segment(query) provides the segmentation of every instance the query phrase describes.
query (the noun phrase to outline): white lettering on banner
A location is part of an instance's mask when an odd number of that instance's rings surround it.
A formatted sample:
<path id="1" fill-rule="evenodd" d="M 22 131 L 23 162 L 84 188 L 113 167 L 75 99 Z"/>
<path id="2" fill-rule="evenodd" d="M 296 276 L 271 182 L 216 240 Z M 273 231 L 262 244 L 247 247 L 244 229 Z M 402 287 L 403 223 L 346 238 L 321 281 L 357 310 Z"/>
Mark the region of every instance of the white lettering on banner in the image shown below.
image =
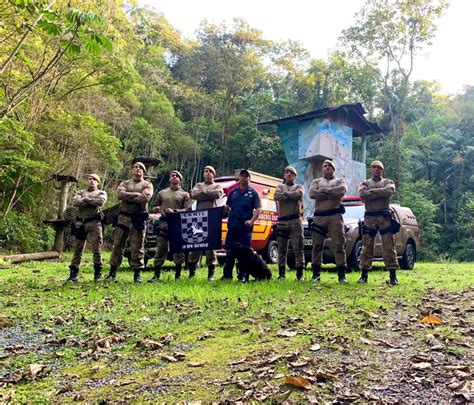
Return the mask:
<path id="1" fill-rule="evenodd" d="M 192 244 L 182 245 L 182 249 L 200 248 L 206 248 L 210 245 L 207 243 L 195 243 L 197 244 Z"/>
<path id="2" fill-rule="evenodd" d="M 184 218 L 192 218 L 207 217 L 207 211 L 190 211 L 192 212 L 187 212 L 181 213 L 181 216 Z"/>

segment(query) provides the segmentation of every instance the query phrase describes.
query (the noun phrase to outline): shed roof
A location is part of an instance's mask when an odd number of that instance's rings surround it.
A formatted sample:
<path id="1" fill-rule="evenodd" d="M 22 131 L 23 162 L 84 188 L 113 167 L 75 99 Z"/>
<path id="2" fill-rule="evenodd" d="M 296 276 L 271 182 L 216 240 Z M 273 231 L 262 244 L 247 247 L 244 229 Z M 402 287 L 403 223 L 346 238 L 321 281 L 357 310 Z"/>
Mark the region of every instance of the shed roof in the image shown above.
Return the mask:
<path id="1" fill-rule="evenodd" d="M 372 135 L 382 133 L 381 128 L 375 123 L 370 122 L 363 116 L 366 112 L 360 103 L 353 104 L 346 104 L 334 107 L 330 107 L 312 111 L 302 114 L 270 121 L 260 123 L 256 125 L 282 124 L 283 123 L 293 121 L 298 121 L 300 122 L 317 118 L 326 118 L 330 120 L 349 127 L 353 129 L 353 136 Z"/>

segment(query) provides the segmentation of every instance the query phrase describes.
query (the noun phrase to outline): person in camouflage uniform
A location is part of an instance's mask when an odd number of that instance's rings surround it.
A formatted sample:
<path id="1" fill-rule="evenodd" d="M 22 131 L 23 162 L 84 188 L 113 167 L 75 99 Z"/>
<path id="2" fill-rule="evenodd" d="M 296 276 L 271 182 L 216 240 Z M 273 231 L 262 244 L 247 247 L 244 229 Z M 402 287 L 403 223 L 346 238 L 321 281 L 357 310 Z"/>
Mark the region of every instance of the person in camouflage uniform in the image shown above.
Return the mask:
<path id="1" fill-rule="evenodd" d="M 395 246 L 395 242 L 394 231 L 389 208 L 390 197 L 395 193 L 395 185 L 393 181 L 382 177 L 384 169 L 383 163 L 379 161 L 372 161 L 371 168 L 372 177 L 359 185 L 359 195 L 365 203 L 365 211 L 363 231 L 363 245 L 360 260 L 361 276 L 358 283 L 368 283 L 368 273 L 371 268 L 374 252 L 375 237 L 379 231 L 382 241 L 383 260 L 386 267 L 389 272 L 390 284 L 397 285 L 398 281 L 396 275 L 396 271 L 399 267 Z"/>
<path id="2" fill-rule="evenodd" d="M 144 245 L 146 230 L 146 221 L 148 217 L 148 204 L 153 194 L 153 185 L 148 181 L 144 179 L 146 168 L 144 164 L 140 162 L 135 162 L 132 168 L 133 178 L 129 180 L 121 182 L 117 190 L 118 198 L 120 202 L 120 212 L 117 218 L 113 234 L 113 248 L 110 260 L 110 271 L 107 280 L 112 281 L 116 279 L 116 272 L 122 261 L 126 239 L 129 238 L 131 255 L 130 265 L 134 272 L 134 282 L 138 283 L 141 282 L 140 272 L 144 267 Z"/>
<path id="3" fill-rule="evenodd" d="M 154 276 L 148 281 L 151 283 L 159 280 L 161 275 L 161 268 L 165 261 L 169 250 L 168 226 L 167 219 L 167 215 L 178 212 L 182 212 L 191 210 L 191 200 L 189 194 L 181 188 L 183 177 L 180 172 L 173 170 L 170 174 L 170 184 L 168 188 L 162 190 L 158 193 L 153 212 L 161 214 L 158 233 L 156 240 L 156 251 L 154 259 Z M 172 255 L 175 266 L 175 280 L 180 279 L 181 275 L 182 266 L 185 261 L 185 257 L 184 253 L 176 253 Z"/>
<path id="4" fill-rule="evenodd" d="M 221 185 L 214 182 L 214 178 L 216 175 L 215 169 L 211 166 L 205 166 L 203 175 L 204 177 L 204 182 L 196 184 L 191 192 L 191 197 L 197 201 L 197 205 L 196 209 L 204 209 L 217 207 L 218 202 L 223 195 L 223 190 Z M 208 269 L 208 281 L 213 281 L 217 259 L 216 252 L 212 250 L 205 251 L 206 258 L 206 262 Z M 198 262 L 201 257 L 203 252 L 197 251 L 190 251 L 188 258 L 189 276 L 190 278 L 194 277 Z"/>
<path id="5" fill-rule="evenodd" d="M 340 283 L 347 283 L 345 276 L 347 268 L 345 247 L 344 224 L 342 215 L 344 211 L 342 204 L 342 199 L 347 190 L 347 187 L 344 179 L 335 177 L 334 173 L 336 169 L 335 164 L 330 160 L 325 160 L 322 165 L 323 177 L 313 180 L 310 186 L 309 194 L 311 199 L 315 199 L 315 210 L 312 225 L 312 240 L 313 244 L 312 257 L 312 264 L 313 276 L 312 281 L 319 282 L 322 259 L 322 255 L 325 239 L 330 236 L 332 245 L 335 255 L 338 277 Z"/>
<path id="6" fill-rule="evenodd" d="M 94 273 L 94 281 L 100 281 L 102 277 L 102 263 L 101 250 L 103 243 L 103 228 L 102 224 L 101 211 L 107 199 L 107 195 L 105 191 L 99 189 L 100 177 L 96 174 L 90 174 L 87 176 L 88 188 L 77 192 L 73 198 L 72 205 L 78 208 L 78 215 L 73 226 L 73 233 L 76 238 L 74 253 L 70 266 L 70 274 L 67 282 L 77 282 L 82 256 L 85 248 L 86 240 L 88 240 L 93 253 Z"/>
<path id="7" fill-rule="evenodd" d="M 279 216 L 277 226 L 278 259 L 279 275 L 279 279 L 285 278 L 285 272 L 288 244 L 290 238 L 295 256 L 296 270 L 296 276 L 298 280 L 303 279 L 304 261 L 304 240 L 302 216 L 303 206 L 304 186 L 295 183 L 297 172 L 293 166 L 287 166 L 284 171 L 284 184 L 277 185 L 274 198 L 277 203 Z"/>

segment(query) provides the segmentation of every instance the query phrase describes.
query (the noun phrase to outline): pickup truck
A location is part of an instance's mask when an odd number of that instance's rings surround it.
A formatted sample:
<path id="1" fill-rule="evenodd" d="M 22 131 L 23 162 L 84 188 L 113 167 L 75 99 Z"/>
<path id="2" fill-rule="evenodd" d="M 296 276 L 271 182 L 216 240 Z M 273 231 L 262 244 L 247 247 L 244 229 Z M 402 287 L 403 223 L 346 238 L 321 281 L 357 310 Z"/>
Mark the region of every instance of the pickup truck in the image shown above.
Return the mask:
<path id="1" fill-rule="evenodd" d="M 397 204 L 391 204 L 390 209 L 397 220 L 402 225 L 399 233 L 395 234 L 397 255 L 401 268 L 410 270 L 414 268 L 420 243 L 420 230 L 416 218 L 410 208 L 401 206 Z M 347 264 L 350 269 L 359 269 L 360 257 L 362 247 L 362 240 L 360 232 L 360 227 L 363 223 L 365 208 L 364 204 L 359 197 L 350 197 L 342 199 L 345 207 L 346 211 L 343 215 L 346 241 L 346 246 Z M 308 226 L 308 222 L 304 223 L 304 242 L 305 262 L 310 264 L 312 249 L 312 236 Z M 323 253 L 323 263 L 334 263 L 334 254 L 332 250 L 331 241 L 329 237 L 325 242 Z M 374 261 L 382 261 L 382 247 L 380 234 L 377 234 L 375 244 Z M 295 269 L 295 259 L 290 243 L 287 260 L 288 268 Z"/>

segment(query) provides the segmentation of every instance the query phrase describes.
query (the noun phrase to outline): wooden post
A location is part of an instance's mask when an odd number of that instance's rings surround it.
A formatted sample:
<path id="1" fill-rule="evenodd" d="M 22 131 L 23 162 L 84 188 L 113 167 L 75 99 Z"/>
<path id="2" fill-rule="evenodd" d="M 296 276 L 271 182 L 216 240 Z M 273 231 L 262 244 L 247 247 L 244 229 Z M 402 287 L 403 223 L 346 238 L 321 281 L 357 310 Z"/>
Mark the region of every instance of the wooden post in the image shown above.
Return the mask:
<path id="1" fill-rule="evenodd" d="M 361 159 L 360 159 L 362 163 L 366 164 L 366 145 L 367 137 L 364 133 L 361 137 Z"/>

